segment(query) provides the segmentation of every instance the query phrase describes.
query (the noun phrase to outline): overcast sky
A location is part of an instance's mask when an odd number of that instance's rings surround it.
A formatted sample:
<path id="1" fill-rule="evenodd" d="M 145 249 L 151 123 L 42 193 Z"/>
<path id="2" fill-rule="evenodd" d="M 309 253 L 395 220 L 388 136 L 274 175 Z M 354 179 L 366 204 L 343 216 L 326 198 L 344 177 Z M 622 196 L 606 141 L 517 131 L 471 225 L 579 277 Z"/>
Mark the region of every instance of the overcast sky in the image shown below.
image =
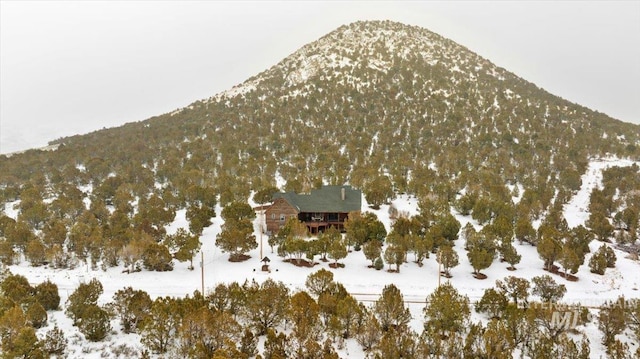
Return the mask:
<path id="1" fill-rule="evenodd" d="M 627 122 L 640 123 L 640 1 L 406 1 L 315 1 L 266 1 L 229 2 L 219 1 L 67 1 L 0 1 L 0 154 L 45 145 L 49 140 L 141 120 L 179 108 L 227 89 L 270 67 L 305 44 L 313 41 L 340 26 L 358 20 L 387 19 L 424 27 L 453 40 L 506 69 L 561 97 Z"/>

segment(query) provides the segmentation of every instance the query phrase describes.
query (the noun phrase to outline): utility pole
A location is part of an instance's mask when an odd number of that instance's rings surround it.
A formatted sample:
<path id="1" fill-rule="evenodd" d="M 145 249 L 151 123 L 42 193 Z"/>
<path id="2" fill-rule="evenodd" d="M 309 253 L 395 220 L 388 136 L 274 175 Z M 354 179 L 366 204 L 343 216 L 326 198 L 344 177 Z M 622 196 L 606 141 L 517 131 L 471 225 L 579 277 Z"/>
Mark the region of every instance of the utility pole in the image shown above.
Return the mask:
<path id="1" fill-rule="evenodd" d="M 262 220 L 260 220 L 259 230 L 260 232 L 260 257 L 259 259 L 261 262 L 264 257 L 263 256 L 263 232 Z M 263 216 L 264 214 L 264 208 L 263 210 Z"/>
<path id="2" fill-rule="evenodd" d="M 201 293 L 203 297 L 205 296 L 204 287 L 204 260 L 203 251 L 201 251 L 201 264 L 200 262 L 201 270 L 201 288 L 202 292 Z"/>

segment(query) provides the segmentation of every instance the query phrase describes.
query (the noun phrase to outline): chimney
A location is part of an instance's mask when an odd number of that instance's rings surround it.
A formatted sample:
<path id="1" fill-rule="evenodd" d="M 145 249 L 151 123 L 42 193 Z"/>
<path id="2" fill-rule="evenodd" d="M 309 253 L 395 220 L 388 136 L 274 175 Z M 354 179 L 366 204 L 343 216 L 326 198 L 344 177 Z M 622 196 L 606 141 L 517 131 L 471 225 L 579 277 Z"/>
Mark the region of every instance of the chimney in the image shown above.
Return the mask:
<path id="1" fill-rule="evenodd" d="M 341 189 L 341 198 L 344 202 L 346 195 L 346 191 L 344 187 L 342 188 Z"/>

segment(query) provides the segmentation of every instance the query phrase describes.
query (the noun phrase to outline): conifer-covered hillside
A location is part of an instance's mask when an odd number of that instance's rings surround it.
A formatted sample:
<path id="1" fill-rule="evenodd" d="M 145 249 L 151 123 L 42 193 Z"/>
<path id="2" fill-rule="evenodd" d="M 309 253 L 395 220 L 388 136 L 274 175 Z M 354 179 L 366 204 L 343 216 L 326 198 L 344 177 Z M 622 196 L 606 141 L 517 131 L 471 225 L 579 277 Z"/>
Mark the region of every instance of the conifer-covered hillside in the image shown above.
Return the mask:
<path id="1" fill-rule="evenodd" d="M 156 182 L 181 193 L 185 182 L 205 183 L 216 189 L 224 203 L 236 198 L 246 198 L 251 189 L 256 190 L 275 185 L 276 177 L 281 176 L 287 183 L 287 189 L 304 190 L 322 183 L 337 184 L 349 183 L 363 189 L 383 183 L 395 191 L 423 195 L 434 191 L 449 196 L 466 188 L 488 193 L 491 197 L 504 198 L 506 185 L 520 184 L 525 191 L 540 192 L 548 190 L 566 199 L 570 191 L 576 190 L 589 158 L 612 154 L 621 157 L 640 157 L 640 126 L 621 122 L 554 96 L 455 43 L 427 30 L 391 22 L 356 22 L 340 28 L 294 53 L 273 67 L 228 91 L 178 110 L 140 122 L 54 141 L 60 147 L 52 152 L 29 151 L 24 154 L 0 158 L 0 181 L 14 197 L 22 184 L 40 175 L 56 180 L 65 172 L 65 178 L 98 184 L 111 174 L 129 177 L 125 182 L 145 180 L 145 186 Z M 84 174 L 76 173 L 78 167 L 86 169 Z M 549 200 L 544 200 L 541 207 L 549 207 Z"/>

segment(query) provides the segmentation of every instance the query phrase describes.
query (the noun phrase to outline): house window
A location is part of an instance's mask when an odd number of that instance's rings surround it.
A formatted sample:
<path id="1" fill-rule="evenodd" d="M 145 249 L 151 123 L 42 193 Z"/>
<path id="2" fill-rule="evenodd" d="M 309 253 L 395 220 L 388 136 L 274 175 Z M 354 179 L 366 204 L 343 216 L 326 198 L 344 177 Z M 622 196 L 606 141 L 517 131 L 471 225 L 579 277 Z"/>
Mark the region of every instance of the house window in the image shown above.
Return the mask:
<path id="1" fill-rule="evenodd" d="M 328 217 L 328 221 L 338 221 L 338 213 L 330 213 L 326 216 Z"/>
<path id="2" fill-rule="evenodd" d="M 280 221 L 283 222 L 285 221 L 285 214 L 280 214 Z"/>
<path id="3" fill-rule="evenodd" d="M 271 215 L 271 219 L 274 220 L 276 219 L 275 213 L 272 213 Z"/>

